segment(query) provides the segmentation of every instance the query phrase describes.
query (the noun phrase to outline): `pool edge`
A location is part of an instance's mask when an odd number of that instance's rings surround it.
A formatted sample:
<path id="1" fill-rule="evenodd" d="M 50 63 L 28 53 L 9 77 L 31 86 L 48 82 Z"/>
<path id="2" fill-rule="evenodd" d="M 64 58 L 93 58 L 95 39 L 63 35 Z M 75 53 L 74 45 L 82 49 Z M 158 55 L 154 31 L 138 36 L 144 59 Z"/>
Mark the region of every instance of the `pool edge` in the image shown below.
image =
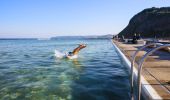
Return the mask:
<path id="1" fill-rule="evenodd" d="M 142 85 L 142 96 L 145 97 L 143 98 L 147 100 L 150 99 L 156 99 L 163 100 L 161 96 L 159 96 L 159 95 L 151 85 L 145 80 L 143 76 L 141 76 L 141 83 L 146 84 L 148 85 Z M 114 43 L 112 40 L 111 41 L 113 45 L 116 49 L 127 65 L 129 70 L 130 70 L 131 66 L 131 62 L 129 60 L 123 53 Z M 135 67 L 133 72 L 135 77 L 137 77 L 137 70 Z"/>

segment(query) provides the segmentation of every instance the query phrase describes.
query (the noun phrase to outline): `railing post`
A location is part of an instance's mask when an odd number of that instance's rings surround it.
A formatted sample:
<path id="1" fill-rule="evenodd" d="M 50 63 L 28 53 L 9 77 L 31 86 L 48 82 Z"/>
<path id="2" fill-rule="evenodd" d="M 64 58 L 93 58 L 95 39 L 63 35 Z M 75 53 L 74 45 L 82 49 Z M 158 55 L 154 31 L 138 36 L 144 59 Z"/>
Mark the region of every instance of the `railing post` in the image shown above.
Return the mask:
<path id="1" fill-rule="evenodd" d="M 130 88 L 131 96 L 131 100 L 134 100 L 134 96 L 132 95 L 134 95 L 133 90 L 134 92 L 133 88 L 134 88 L 133 84 L 133 80 L 134 74 L 133 73 L 134 65 L 136 57 L 139 52 L 140 51 L 149 46 L 154 45 L 163 45 L 159 43 L 151 43 L 146 45 L 145 45 L 140 48 L 136 51 L 132 57 L 131 65 L 131 69 L 130 82 Z"/>
<path id="2" fill-rule="evenodd" d="M 140 100 L 141 96 L 141 75 L 143 64 L 146 58 L 154 52 L 158 50 L 166 47 L 170 47 L 170 44 L 164 44 L 166 45 L 159 46 L 155 48 L 149 52 L 145 54 L 142 58 L 139 63 L 138 72 L 138 82 L 137 80 L 138 85 L 137 98 L 137 100 Z"/>

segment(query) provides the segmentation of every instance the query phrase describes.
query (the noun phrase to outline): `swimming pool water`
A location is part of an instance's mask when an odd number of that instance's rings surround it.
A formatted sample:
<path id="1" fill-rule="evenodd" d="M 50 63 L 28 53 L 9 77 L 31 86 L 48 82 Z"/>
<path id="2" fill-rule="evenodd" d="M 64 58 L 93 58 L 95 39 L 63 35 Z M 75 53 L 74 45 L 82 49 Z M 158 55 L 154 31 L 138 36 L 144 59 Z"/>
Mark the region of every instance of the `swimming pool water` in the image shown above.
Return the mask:
<path id="1" fill-rule="evenodd" d="M 117 53 L 110 40 L 102 40 L 98 39 L 92 40 L 72 40 L 11 40 L 0 40 L 0 99 L 3 100 L 66 100 L 129 100 L 129 81 L 128 76 L 129 74 L 123 62 Z M 59 50 L 63 52 L 72 51 L 79 43 L 83 43 L 87 44 L 87 47 L 81 51 L 80 51 L 78 59 L 71 60 L 65 59 L 57 59 L 54 55 L 54 51 L 55 49 Z"/>

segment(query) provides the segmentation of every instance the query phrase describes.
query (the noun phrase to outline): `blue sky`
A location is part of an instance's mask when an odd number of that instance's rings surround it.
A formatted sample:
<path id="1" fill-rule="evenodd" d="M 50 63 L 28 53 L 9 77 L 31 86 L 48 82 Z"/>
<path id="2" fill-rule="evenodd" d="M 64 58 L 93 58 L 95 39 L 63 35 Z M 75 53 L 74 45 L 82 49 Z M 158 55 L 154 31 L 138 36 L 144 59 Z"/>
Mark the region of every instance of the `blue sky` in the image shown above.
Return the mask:
<path id="1" fill-rule="evenodd" d="M 33 37 L 46 38 L 54 36 L 73 35 L 96 35 L 111 34 L 115 34 L 119 33 L 122 29 L 126 27 L 130 19 L 136 14 L 146 8 L 155 7 L 165 7 L 170 6 L 170 0 L 0 0 L 0 38 L 17 38 L 15 37 L 21 38 L 26 37 L 28 38 Z"/>

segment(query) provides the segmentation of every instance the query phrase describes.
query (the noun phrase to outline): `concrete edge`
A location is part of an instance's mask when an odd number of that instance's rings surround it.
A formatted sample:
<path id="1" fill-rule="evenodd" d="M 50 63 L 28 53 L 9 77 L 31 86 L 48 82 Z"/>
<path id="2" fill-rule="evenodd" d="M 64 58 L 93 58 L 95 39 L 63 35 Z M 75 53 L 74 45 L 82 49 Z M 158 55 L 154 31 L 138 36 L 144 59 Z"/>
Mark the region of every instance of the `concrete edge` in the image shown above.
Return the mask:
<path id="1" fill-rule="evenodd" d="M 160 96 L 159 95 L 151 85 L 142 85 L 142 91 L 143 89 L 142 93 L 149 96 L 145 96 L 148 97 L 148 99 L 157 99 L 162 100 L 162 97 Z M 114 46 L 121 56 L 128 66 L 129 70 L 131 67 L 131 63 L 128 58 L 124 55 L 120 49 L 111 41 Z M 144 84 L 150 84 L 143 78 L 145 77 L 141 76 L 141 83 Z M 134 68 L 134 72 L 133 70 L 135 77 L 137 77 L 137 70 L 138 69 Z"/>

